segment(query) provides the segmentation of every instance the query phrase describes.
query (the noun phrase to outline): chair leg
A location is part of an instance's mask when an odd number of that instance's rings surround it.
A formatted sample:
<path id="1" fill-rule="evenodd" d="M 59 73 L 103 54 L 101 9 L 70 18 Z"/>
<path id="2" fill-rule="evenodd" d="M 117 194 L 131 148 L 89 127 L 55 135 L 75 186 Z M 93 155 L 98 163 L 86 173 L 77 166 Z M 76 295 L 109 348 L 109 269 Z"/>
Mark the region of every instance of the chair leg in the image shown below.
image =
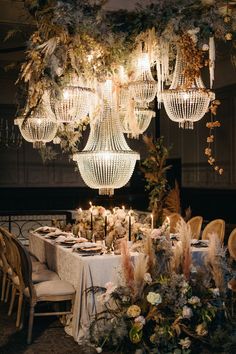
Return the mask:
<path id="1" fill-rule="evenodd" d="M 17 314 L 16 327 L 18 328 L 20 326 L 21 318 L 22 307 L 23 299 L 23 293 L 21 290 L 19 294 L 18 305 Z"/>
<path id="2" fill-rule="evenodd" d="M 23 330 L 22 329 L 24 325 L 25 311 L 25 302 L 23 298 L 22 311 L 20 322 L 19 330 Z"/>
<path id="3" fill-rule="evenodd" d="M 7 285 L 5 299 L 5 303 L 7 303 L 9 295 L 10 287 L 10 283 L 11 283 L 10 279 L 7 279 Z"/>
<path id="4" fill-rule="evenodd" d="M 12 313 L 13 308 L 15 300 L 16 292 L 16 286 L 15 288 L 14 284 L 12 284 L 12 288 L 11 299 L 10 305 L 8 313 L 8 315 L 9 317 Z"/>
<path id="5" fill-rule="evenodd" d="M 2 285 L 1 300 L 2 301 L 4 301 L 4 298 L 6 286 L 7 277 L 6 273 L 3 274 Z"/>
<path id="6" fill-rule="evenodd" d="M 30 344 L 32 339 L 32 331 L 33 327 L 34 315 L 34 305 L 31 304 L 30 307 L 30 311 L 29 320 L 28 329 L 27 344 Z"/>

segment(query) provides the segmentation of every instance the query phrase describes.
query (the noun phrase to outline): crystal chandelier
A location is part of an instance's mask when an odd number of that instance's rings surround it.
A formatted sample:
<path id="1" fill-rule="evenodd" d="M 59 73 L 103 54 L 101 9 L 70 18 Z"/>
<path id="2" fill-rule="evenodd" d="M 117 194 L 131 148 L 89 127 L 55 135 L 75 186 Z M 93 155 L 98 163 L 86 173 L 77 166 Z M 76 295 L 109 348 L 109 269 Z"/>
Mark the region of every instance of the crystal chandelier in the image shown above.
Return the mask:
<path id="1" fill-rule="evenodd" d="M 135 73 L 133 81 L 130 82 L 129 85 L 130 96 L 137 102 L 142 104 L 147 103 L 153 101 L 156 95 L 157 91 L 157 83 L 154 79 L 151 72 L 150 63 L 148 55 L 148 53 L 141 53 L 137 61 L 137 66 L 135 69 Z"/>
<path id="2" fill-rule="evenodd" d="M 24 139 L 29 142 L 33 143 L 33 148 L 40 148 L 47 143 L 53 140 L 57 132 L 58 123 L 57 122 L 54 115 L 49 106 L 46 105 L 46 102 L 42 101 L 42 103 L 31 113 L 29 117 L 25 118 L 25 117 L 15 119 L 15 124 L 19 126 L 20 131 Z"/>
<path id="3" fill-rule="evenodd" d="M 99 189 L 99 194 L 104 195 L 102 194 L 112 195 L 115 189 L 123 187 L 129 180 L 133 172 L 135 166 L 136 160 L 140 158 L 139 154 L 131 150 L 127 144 L 122 131 L 116 108 L 115 110 L 116 105 L 112 91 L 112 80 L 107 80 L 102 86 L 102 100 L 100 112 L 99 113 L 101 118 L 91 125 L 91 131 L 86 145 L 83 151 L 73 155 L 73 160 L 77 162 L 79 170 L 84 181 L 90 188 Z"/>
<path id="4" fill-rule="evenodd" d="M 127 114 L 129 113 L 124 114 L 120 114 L 120 116 L 122 127 L 123 133 L 126 133 L 128 137 L 135 138 L 139 138 L 139 135 L 144 133 L 147 129 L 150 123 L 152 118 L 155 117 L 155 112 L 151 110 L 143 108 L 137 107 L 134 110 L 133 114 Z"/>
<path id="5" fill-rule="evenodd" d="M 86 117 L 89 112 L 89 108 L 93 95 L 93 89 L 89 88 L 83 79 L 73 75 L 70 79 L 68 84 L 63 88 L 58 96 L 51 95 L 50 100 L 52 109 L 55 114 L 57 121 L 61 123 L 70 123 L 75 121 L 79 121 Z"/>
<path id="6" fill-rule="evenodd" d="M 183 74 L 184 70 L 184 63 L 181 57 L 180 52 L 178 52 L 177 55 L 174 73 L 172 82 L 170 87 L 168 90 L 164 90 L 162 94 L 162 98 L 166 112 L 169 118 L 173 121 L 179 123 L 179 127 L 189 129 L 193 129 L 193 123 L 200 120 L 204 116 L 208 109 L 210 101 L 214 99 L 215 97 L 214 93 L 210 91 L 206 90 L 200 75 L 194 81 L 191 87 L 186 87 L 186 79 Z"/>

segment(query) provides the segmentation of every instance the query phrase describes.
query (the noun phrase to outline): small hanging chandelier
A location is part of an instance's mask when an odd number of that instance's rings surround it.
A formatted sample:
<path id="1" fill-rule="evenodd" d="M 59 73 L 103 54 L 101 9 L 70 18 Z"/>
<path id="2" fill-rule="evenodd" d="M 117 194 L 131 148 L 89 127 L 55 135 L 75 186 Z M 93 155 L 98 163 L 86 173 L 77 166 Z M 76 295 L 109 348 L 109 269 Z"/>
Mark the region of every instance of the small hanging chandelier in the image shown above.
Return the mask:
<path id="1" fill-rule="evenodd" d="M 57 121 L 61 123 L 69 123 L 82 120 L 87 116 L 89 112 L 89 108 L 93 95 L 93 89 L 89 88 L 83 79 L 73 75 L 70 79 L 68 84 L 63 88 L 58 96 L 51 95 L 50 100 L 52 109 L 55 114 Z"/>
<path id="2" fill-rule="evenodd" d="M 186 86 L 186 79 L 183 74 L 185 65 L 181 57 L 180 51 L 178 51 L 176 61 L 174 73 L 172 82 L 170 87 L 168 90 L 164 90 L 161 95 L 167 115 L 173 121 L 179 123 L 179 127 L 189 129 L 193 129 L 193 123 L 200 120 L 204 116 L 208 109 L 210 101 L 214 99 L 215 97 L 214 93 L 206 89 L 204 85 L 200 75 L 196 77 L 191 87 Z"/>
<path id="3" fill-rule="evenodd" d="M 129 85 L 130 96 L 137 102 L 143 104 L 153 101 L 156 95 L 157 91 L 157 83 L 154 79 L 151 72 L 150 63 L 148 53 L 144 53 L 142 52 L 138 58 L 137 62 L 137 66 L 135 69 L 135 73 L 133 81 L 130 82 Z"/>
<path id="4" fill-rule="evenodd" d="M 53 113 L 49 107 L 43 99 L 40 105 L 33 111 L 27 119 L 23 117 L 15 119 L 14 123 L 19 126 L 21 134 L 26 141 L 33 143 L 33 148 L 40 148 L 49 142 L 53 140 L 57 132 L 58 124 Z"/>
<path id="5" fill-rule="evenodd" d="M 112 80 L 107 80 L 102 86 L 102 102 L 100 112 L 100 119 L 91 125 L 91 131 L 86 145 L 83 151 L 73 155 L 73 160 L 77 162 L 79 170 L 84 181 L 90 188 L 99 189 L 99 194 L 113 195 L 115 189 L 120 188 L 127 184 L 133 172 L 135 166 L 136 160 L 140 158 L 139 154 L 131 150 L 127 144 L 122 131 L 120 122 L 118 117 L 117 106 L 114 101 L 114 97 L 112 93 Z"/>
<path id="6" fill-rule="evenodd" d="M 121 112 L 120 117 L 122 128 L 123 133 L 127 134 L 128 137 L 138 139 L 140 135 L 144 133 L 147 129 L 150 124 L 152 118 L 155 117 L 155 112 L 146 108 L 136 107 L 133 112 L 132 111 L 129 115 L 127 112 L 122 114 Z"/>

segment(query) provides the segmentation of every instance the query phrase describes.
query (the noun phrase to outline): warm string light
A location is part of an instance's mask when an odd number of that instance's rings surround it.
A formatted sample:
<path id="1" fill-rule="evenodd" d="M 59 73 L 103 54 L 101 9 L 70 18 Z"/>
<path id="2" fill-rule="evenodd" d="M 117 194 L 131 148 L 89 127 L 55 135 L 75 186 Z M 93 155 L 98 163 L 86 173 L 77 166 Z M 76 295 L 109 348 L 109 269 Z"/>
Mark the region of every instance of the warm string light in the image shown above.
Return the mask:
<path id="1" fill-rule="evenodd" d="M 210 109 L 209 107 L 210 113 L 211 121 L 206 123 L 206 126 L 209 130 L 209 134 L 207 138 L 207 142 L 208 144 L 206 148 L 205 149 L 205 155 L 206 155 L 208 159 L 208 163 L 211 165 L 215 172 L 222 176 L 223 173 L 223 168 L 219 166 L 216 162 L 215 158 L 212 154 L 212 145 L 215 141 L 215 137 L 213 133 L 213 129 L 221 126 L 221 123 L 217 120 L 213 120 L 216 115 L 219 104 L 220 106 L 220 101 L 218 100 L 214 100 L 211 104 Z"/>

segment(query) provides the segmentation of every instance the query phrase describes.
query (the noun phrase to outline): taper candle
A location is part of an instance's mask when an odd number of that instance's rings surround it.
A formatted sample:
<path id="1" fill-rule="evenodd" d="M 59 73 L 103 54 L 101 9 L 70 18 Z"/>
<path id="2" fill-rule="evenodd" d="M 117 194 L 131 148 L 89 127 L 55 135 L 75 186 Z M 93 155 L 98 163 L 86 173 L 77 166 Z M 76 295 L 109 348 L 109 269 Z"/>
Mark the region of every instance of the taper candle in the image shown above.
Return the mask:
<path id="1" fill-rule="evenodd" d="M 154 221 L 153 214 L 151 214 L 151 230 L 155 229 L 154 228 Z"/>
<path id="2" fill-rule="evenodd" d="M 89 203 L 90 205 L 90 209 L 91 213 L 90 218 L 90 225 L 91 223 L 90 227 L 92 232 L 93 230 L 93 213 L 92 215 L 93 206 L 91 200 Z"/>
<path id="3" fill-rule="evenodd" d="M 131 241 L 131 209 L 128 213 L 129 217 L 128 218 L 128 241 Z"/>

